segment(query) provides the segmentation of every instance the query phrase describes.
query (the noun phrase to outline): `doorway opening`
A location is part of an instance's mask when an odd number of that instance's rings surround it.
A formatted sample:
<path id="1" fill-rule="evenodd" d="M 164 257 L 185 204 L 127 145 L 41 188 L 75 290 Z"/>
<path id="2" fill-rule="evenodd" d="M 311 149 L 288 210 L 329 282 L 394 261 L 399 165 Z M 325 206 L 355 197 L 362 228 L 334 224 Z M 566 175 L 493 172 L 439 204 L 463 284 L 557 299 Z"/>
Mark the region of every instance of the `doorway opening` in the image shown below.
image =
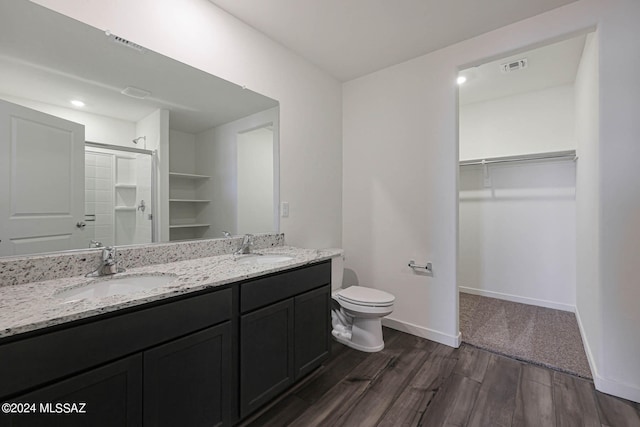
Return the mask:
<path id="1" fill-rule="evenodd" d="M 579 171 L 577 157 L 592 155 L 583 136 L 590 132 L 589 114 L 584 111 L 584 102 L 595 102 L 589 97 L 594 84 L 597 88 L 597 70 L 595 33 L 588 33 L 459 71 L 459 197 L 458 258 L 459 322 L 463 341 L 483 348 L 587 377 L 591 376 L 575 314 L 578 249 L 576 245 L 578 200 L 576 189 L 585 170 Z"/>
<path id="2" fill-rule="evenodd" d="M 274 165 L 275 151 L 273 124 L 271 123 L 237 134 L 237 234 L 257 233 L 274 228 L 274 222 L 278 219 L 274 211 L 275 169 Z"/>

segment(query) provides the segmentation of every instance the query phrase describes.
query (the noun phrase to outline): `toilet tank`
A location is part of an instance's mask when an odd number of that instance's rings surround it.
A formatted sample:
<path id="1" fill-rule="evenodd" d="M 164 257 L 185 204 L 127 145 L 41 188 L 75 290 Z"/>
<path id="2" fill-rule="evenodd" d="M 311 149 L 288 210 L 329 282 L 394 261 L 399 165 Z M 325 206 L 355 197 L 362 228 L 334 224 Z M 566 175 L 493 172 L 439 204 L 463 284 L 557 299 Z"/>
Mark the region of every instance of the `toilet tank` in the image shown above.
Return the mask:
<path id="1" fill-rule="evenodd" d="M 332 291 L 336 291 L 342 287 L 343 276 L 344 272 L 344 255 L 340 255 L 335 257 L 331 258 L 331 287 Z"/>

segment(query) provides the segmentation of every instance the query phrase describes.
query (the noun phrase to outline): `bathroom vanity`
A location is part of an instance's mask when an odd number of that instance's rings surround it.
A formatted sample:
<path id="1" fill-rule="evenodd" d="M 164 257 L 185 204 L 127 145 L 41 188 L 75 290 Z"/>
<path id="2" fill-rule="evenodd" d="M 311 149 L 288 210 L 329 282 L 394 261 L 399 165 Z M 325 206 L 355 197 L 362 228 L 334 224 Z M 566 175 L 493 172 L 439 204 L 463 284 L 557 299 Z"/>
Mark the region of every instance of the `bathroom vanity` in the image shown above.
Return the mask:
<path id="1" fill-rule="evenodd" d="M 330 292 L 331 266 L 329 256 L 311 256 L 274 267 L 245 266 L 235 281 L 231 271 L 221 280 L 209 279 L 209 283 L 197 282 L 190 289 L 183 274 L 180 287 L 166 288 L 166 294 L 153 291 L 144 303 L 124 303 L 124 298 L 112 298 L 121 305 L 117 310 L 102 306 L 101 313 L 64 321 L 16 334 L 4 330 L 0 343 L 0 401 L 14 403 L 11 414 L 0 414 L 0 426 L 45 425 L 56 422 L 66 425 L 123 426 L 232 425 L 247 417 L 321 364 L 329 355 L 330 333 Z M 212 263 L 222 257 L 211 257 L 186 262 Z M 154 270 L 176 271 L 169 263 Z M 233 267 L 233 261 L 227 256 L 224 262 Z M 188 270 L 183 264 L 177 270 Z"/>

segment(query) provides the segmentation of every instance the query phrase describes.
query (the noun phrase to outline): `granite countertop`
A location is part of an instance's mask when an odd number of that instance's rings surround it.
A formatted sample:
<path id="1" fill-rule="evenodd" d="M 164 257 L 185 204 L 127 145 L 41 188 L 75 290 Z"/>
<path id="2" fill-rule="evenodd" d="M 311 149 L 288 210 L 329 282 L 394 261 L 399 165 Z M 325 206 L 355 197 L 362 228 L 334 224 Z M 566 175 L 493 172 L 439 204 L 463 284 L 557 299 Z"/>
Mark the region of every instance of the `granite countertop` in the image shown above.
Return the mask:
<path id="1" fill-rule="evenodd" d="M 232 255 L 222 255 L 128 269 L 115 277 L 146 274 L 175 275 L 175 279 L 160 287 L 127 294 L 65 302 L 56 295 L 70 288 L 79 287 L 91 280 L 110 280 L 103 278 L 90 279 L 83 276 L 29 283 L 0 288 L 0 338 L 6 337 L 64 323 L 172 297 L 196 291 L 232 283 L 329 259 L 342 253 L 341 249 L 327 249 L 319 250 L 280 246 L 266 249 L 256 250 L 255 253 L 288 255 L 294 258 L 284 262 L 263 265 L 251 264 L 238 264 Z"/>

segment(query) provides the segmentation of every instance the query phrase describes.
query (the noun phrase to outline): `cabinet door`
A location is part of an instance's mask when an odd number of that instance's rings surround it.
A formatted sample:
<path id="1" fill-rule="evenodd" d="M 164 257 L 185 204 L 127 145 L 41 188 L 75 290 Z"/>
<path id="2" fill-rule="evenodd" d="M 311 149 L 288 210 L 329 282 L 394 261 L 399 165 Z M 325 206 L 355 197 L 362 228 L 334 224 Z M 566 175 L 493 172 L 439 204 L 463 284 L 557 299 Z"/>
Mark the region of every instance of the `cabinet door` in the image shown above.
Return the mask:
<path id="1" fill-rule="evenodd" d="M 80 374 L 12 400 L 12 402 L 34 403 L 35 413 L 4 415 L 0 415 L 0 426 L 106 426 L 142 426 L 142 356 L 135 355 L 90 371 Z"/>
<path id="2" fill-rule="evenodd" d="M 240 347 L 240 405 L 241 417 L 246 416 L 277 395 L 293 383 L 293 298 L 286 300 L 241 316 Z"/>
<path id="3" fill-rule="evenodd" d="M 230 390 L 230 378 L 231 322 L 221 324 L 170 342 L 144 352 L 144 425 L 157 427 L 164 426 L 220 426 L 229 425 L 231 401 Z"/>
<path id="4" fill-rule="evenodd" d="M 297 380 L 319 366 L 329 356 L 330 346 L 330 286 L 326 286 L 295 297 L 295 379 Z"/>

